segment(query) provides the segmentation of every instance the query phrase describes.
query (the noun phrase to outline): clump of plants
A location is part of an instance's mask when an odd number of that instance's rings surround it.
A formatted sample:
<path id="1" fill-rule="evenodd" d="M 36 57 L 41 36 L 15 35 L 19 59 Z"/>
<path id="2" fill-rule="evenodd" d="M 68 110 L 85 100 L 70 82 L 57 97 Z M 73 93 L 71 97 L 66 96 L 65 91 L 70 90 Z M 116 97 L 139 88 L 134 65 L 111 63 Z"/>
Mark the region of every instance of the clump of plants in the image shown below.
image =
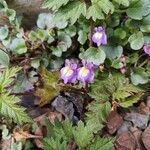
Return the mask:
<path id="1" fill-rule="evenodd" d="M 22 27 L 22 22 L 21 17 L 17 15 L 15 10 L 9 8 L 6 2 L 2 0 L 0 2 L 0 11 L 9 23 L 0 27 L 0 115 L 2 116 L 0 120 L 1 124 L 10 127 L 10 122 L 5 121 L 10 119 L 14 128 L 15 124 L 23 126 L 27 122 L 33 131 L 37 125 L 36 121 L 25 110 L 18 99 L 22 100 L 22 95 L 31 94 L 39 98 L 38 107 L 51 107 L 56 98 L 60 96 L 64 97 L 66 92 L 75 92 L 79 95 L 84 95 L 82 114 L 74 120 L 69 118 L 64 112 L 56 110 L 65 116 L 64 120 L 59 121 L 58 117 L 55 121 L 49 121 L 45 116 L 44 124 L 48 134 L 42 136 L 42 148 L 45 150 L 66 150 L 71 145 L 73 149 L 79 149 L 98 150 L 102 149 L 109 150 L 114 148 L 115 137 L 110 136 L 108 137 L 102 132 L 107 122 L 107 118 L 110 112 L 120 110 L 127 111 L 145 97 L 149 96 L 150 68 L 150 1 L 148 0 L 61 0 L 44 0 L 41 7 L 48 10 L 48 12 L 39 14 L 36 25 L 32 30 L 28 31 Z M 76 107 L 75 112 L 78 108 L 79 102 L 74 102 L 72 108 Z M 69 109 L 70 105 L 67 104 L 63 110 Z M 30 142 L 31 148 L 34 144 Z M 22 142 L 22 146 L 26 145 Z"/>

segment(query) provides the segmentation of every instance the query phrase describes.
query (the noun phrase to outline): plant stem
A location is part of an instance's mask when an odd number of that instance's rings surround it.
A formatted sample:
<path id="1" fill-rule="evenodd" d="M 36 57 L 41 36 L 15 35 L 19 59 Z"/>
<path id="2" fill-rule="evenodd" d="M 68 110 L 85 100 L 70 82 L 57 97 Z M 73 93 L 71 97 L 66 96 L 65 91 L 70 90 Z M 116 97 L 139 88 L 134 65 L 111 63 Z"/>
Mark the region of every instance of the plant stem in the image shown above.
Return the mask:
<path id="1" fill-rule="evenodd" d="M 89 41 L 89 46 L 90 48 L 93 44 L 92 37 L 93 33 L 94 23 L 91 17 L 90 22 L 90 28 Z"/>
<path id="2" fill-rule="evenodd" d="M 148 63 L 150 59 L 150 57 L 148 57 L 144 62 L 139 65 L 139 67 L 141 67 Z"/>

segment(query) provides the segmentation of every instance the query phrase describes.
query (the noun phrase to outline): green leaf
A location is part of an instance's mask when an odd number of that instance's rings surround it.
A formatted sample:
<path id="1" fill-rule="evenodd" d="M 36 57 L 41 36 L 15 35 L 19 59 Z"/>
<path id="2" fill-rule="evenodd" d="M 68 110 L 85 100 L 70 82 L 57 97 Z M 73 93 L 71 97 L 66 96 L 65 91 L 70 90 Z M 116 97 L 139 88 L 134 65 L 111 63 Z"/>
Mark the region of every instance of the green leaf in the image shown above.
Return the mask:
<path id="1" fill-rule="evenodd" d="M 137 95 L 133 96 L 132 96 L 128 98 L 123 102 L 118 103 L 121 104 L 119 105 L 125 108 L 129 108 L 128 107 L 133 105 L 133 104 L 138 102 L 140 99 L 142 95 L 142 93 L 138 94 L 137 92 Z"/>
<path id="2" fill-rule="evenodd" d="M 129 0 L 113 0 L 120 5 L 122 5 L 128 7 L 129 5 Z"/>
<path id="3" fill-rule="evenodd" d="M 47 30 L 39 29 L 37 31 L 37 38 L 41 40 L 42 42 L 46 40 L 47 40 L 48 36 L 48 31 Z"/>
<path id="4" fill-rule="evenodd" d="M 131 3 L 129 8 L 128 8 L 126 12 L 128 16 L 132 18 L 133 19 L 137 20 L 141 20 L 143 16 L 145 16 L 149 14 L 150 12 L 150 8 L 149 10 L 150 6 L 150 1 L 148 0 L 133 0 L 135 1 L 131 1 L 133 2 Z"/>
<path id="5" fill-rule="evenodd" d="M 79 121 L 77 127 L 76 126 L 74 132 L 73 130 L 74 139 L 77 145 L 82 148 L 86 147 L 89 143 L 90 144 L 91 139 L 92 141 L 93 135 L 92 133 L 87 126 L 86 127 L 82 121 Z"/>
<path id="6" fill-rule="evenodd" d="M 6 14 L 10 21 L 11 21 L 15 20 L 16 14 L 15 10 L 11 9 L 6 9 Z"/>
<path id="7" fill-rule="evenodd" d="M 106 56 L 105 52 L 101 49 L 96 48 L 92 47 L 90 47 L 90 48 L 83 52 L 79 54 L 79 58 L 81 59 L 88 60 L 86 61 L 91 62 L 96 65 L 100 65 L 100 64 L 104 63 Z"/>
<path id="8" fill-rule="evenodd" d="M 70 20 L 71 24 L 73 25 L 81 15 L 85 16 L 86 14 L 86 5 L 85 3 L 78 0 L 76 1 L 74 1 L 69 3 L 63 7 L 60 8 L 56 14 L 55 19 L 58 20 L 62 19 L 63 20 Z"/>
<path id="9" fill-rule="evenodd" d="M 142 20 L 142 25 L 140 26 L 140 30 L 143 32 L 150 32 L 150 25 L 149 27 L 150 21 L 150 13 L 148 16 L 144 17 L 143 22 Z"/>
<path id="10" fill-rule="evenodd" d="M 54 19 L 54 15 L 49 13 L 43 13 L 39 14 L 37 21 L 37 26 L 42 29 L 51 29 L 55 27 L 55 22 L 53 21 Z"/>
<path id="11" fill-rule="evenodd" d="M 5 1 L 1 0 L 0 3 L 0 11 L 5 10 L 3 9 L 8 8 L 7 3 Z"/>
<path id="12" fill-rule="evenodd" d="M 87 11 L 87 19 L 88 19 L 92 18 L 95 22 L 97 19 L 104 19 L 104 14 L 102 12 L 101 7 L 97 4 L 91 4 L 93 5 L 89 7 Z"/>
<path id="13" fill-rule="evenodd" d="M 69 35 L 68 35 L 63 32 L 59 33 L 58 34 L 58 39 L 67 45 L 68 49 L 71 45 L 72 43 L 72 41 Z"/>
<path id="14" fill-rule="evenodd" d="M 13 80 L 13 76 L 14 78 L 17 74 L 17 72 L 22 68 L 16 67 L 18 68 L 15 67 L 11 67 L 13 68 L 6 68 L 0 76 L 0 92 L 3 92 L 1 90 L 7 87 L 7 85 L 8 87 L 10 83 L 11 84 Z"/>
<path id="15" fill-rule="evenodd" d="M 6 39 L 9 33 L 8 27 L 6 26 L 2 27 L 0 27 L 0 40 L 2 40 Z"/>
<path id="16" fill-rule="evenodd" d="M 90 145 L 89 146 L 89 150 L 113 150 L 114 148 L 114 143 L 113 145 L 114 141 L 115 140 L 113 140 L 109 138 L 110 139 L 106 138 L 98 138 Z"/>
<path id="17" fill-rule="evenodd" d="M 148 81 L 148 77 L 146 76 L 144 75 L 146 74 L 142 75 L 143 73 L 142 74 L 136 73 L 131 73 L 131 80 L 134 85 L 142 84 L 146 84 Z"/>
<path id="18" fill-rule="evenodd" d="M 1 94 L 0 101 L 0 111 L 1 115 L 2 115 L 9 118 L 13 119 L 13 121 L 19 124 L 30 122 L 31 122 L 31 118 L 25 113 L 25 109 L 22 107 L 16 104 L 17 101 L 18 103 L 17 97 L 13 96 L 10 96 L 9 93 L 3 93 L 5 94 Z"/>
<path id="19" fill-rule="evenodd" d="M 42 142 L 44 146 L 44 150 L 66 150 L 67 148 L 67 142 L 66 141 L 62 141 L 58 138 L 54 139 L 55 138 L 44 138 Z"/>
<path id="20" fill-rule="evenodd" d="M 61 49 L 58 47 L 52 47 L 51 50 L 52 50 L 52 54 L 58 57 L 61 57 L 62 55 L 62 49 Z"/>
<path id="21" fill-rule="evenodd" d="M 113 3 L 108 0 L 98 0 L 100 1 L 95 0 L 97 1 L 99 6 L 101 7 L 102 11 L 106 14 L 111 13 L 111 15 L 114 11 L 114 5 L 112 4 Z"/>
<path id="22" fill-rule="evenodd" d="M 88 128 L 91 132 L 96 133 L 101 130 L 104 126 L 104 124 L 106 121 L 106 119 L 111 109 L 111 104 L 109 102 L 101 103 L 95 102 L 97 103 L 93 102 L 92 103 L 88 105 L 88 112 L 86 114 L 87 118 L 86 116 L 86 124 Z"/>
<path id="23" fill-rule="evenodd" d="M 65 31 L 70 37 L 74 37 L 76 34 L 77 29 L 76 28 L 73 24 L 72 26 L 67 27 L 65 30 Z"/>
<path id="24" fill-rule="evenodd" d="M 114 32 L 114 34 L 115 36 L 121 38 L 119 39 L 124 39 L 126 36 L 126 32 L 121 28 L 117 28 Z"/>
<path id="25" fill-rule="evenodd" d="M 0 64 L 4 66 L 8 66 L 10 61 L 9 56 L 7 53 L 0 49 Z"/>
<path id="26" fill-rule="evenodd" d="M 123 53 L 123 49 L 122 46 L 114 46 L 109 45 L 105 46 L 101 46 L 101 49 L 104 50 L 105 53 L 107 58 L 112 59 L 118 58 L 121 57 L 122 53 Z"/>
<path id="27" fill-rule="evenodd" d="M 11 42 L 10 48 L 13 52 L 19 54 L 23 54 L 27 52 L 27 48 L 25 42 L 26 41 L 22 38 L 15 38 L 14 40 L 13 38 L 12 44 Z"/>
<path id="28" fill-rule="evenodd" d="M 114 61 L 113 59 L 111 66 L 116 69 L 119 69 L 123 67 L 125 65 L 121 62 L 120 61 L 119 59 L 115 59 Z"/>
<path id="29" fill-rule="evenodd" d="M 44 8 L 54 9 L 58 9 L 62 6 L 67 4 L 69 1 L 70 0 L 60 0 L 62 1 L 56 0 L 44 0 L 44 2 L 42 6 Z"/>
<path id="30" fill-rule="evenodd" d="M 128 40 L 132 49 L 134 50 L 138 50 L 142 48 L 144 44 L 144 39 L 143 34 L 140 30 L 139 32 L 135 33 L 130 36 Z"/>
<path id="31" fill-rule="evenodd" d="M 28 36 L 29 37 L 29 41 L 30 40 L 33 42 L 37 40 L 37 33 L 35 31 L 31 31 Z"/>
<path id="32" fill-rule="evenodd" d="M 88 36 L 87 33 L 82 30 L 81 29 L 78 33 L 79 37 L 78 35 L 78 40 L 80 44 L 84 45 L 87 40 Z"/>

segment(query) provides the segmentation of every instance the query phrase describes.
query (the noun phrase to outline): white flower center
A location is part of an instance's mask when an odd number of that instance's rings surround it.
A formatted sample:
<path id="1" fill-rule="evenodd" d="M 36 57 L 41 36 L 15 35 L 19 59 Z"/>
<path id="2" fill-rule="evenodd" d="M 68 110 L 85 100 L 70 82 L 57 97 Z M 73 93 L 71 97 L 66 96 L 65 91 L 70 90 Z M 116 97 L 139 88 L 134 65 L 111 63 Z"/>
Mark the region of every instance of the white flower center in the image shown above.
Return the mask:
<path id="1" fill-rule="evenodd" d="M 68 77 L 72 75 L 73 74 L 73 70 L 69 67 L 68 66 L 64 68 L 64 73 L 66 77 Z"/>
<path id="2" fill-rule="evenodd" d="M 85 67 L 82 67 L 79 71 L 79 75 L 83 77 L 85 77 L 89 74 L 89 70 Z"/>
<path id="3" fill-rule="evenodd" d="M 99 39 L 103 37 L 102 36 L 103 34 L 99 32 L 97 32 L 94 34 L 95 38 Z"/>

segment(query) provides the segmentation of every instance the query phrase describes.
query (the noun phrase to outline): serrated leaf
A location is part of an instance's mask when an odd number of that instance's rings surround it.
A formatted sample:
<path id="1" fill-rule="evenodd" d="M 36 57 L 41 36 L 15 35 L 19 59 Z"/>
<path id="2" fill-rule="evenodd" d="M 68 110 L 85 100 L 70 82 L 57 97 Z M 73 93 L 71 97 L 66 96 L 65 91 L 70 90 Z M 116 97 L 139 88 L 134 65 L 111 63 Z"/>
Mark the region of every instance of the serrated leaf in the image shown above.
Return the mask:
<path id="1" fill-rule="evenodd" d="M 142 93 L 139 94 L 139 92 L 137 95 L 127 98 L 126 101 L 118 103 L 121 104 L 119 105 L 125 108 L 129 108 L 128 107 L 133 105 L 133 104 L 138 102 L 140 99 L 142 95 Z"/>
<path id="2" fill-rule="evenodd" d="M 85 16 L 86 14 L 86 5 L 85 3 L 78 0 L 76 1 L 74 1 L 69 3 L 63 7 L 60 8 L 56 14 L 55 19 L 58 20 L 62 19 L 65 20 L 70 20 L 71 24 L 73 25 L 81 15 Z"/>
<path id="3" fill-rule="evenodd" d="M 129 5 L 129 0 L 113 0 L 120 5 L 122 5 L 128 7 Z"/>
<path id="4" fill-rule="evenodd" d="M 58 137 L 57 139 L 51 138 L 44 138 L 42 142 L 44 146 L 44 150 L 66 150 L 67 148 L 67 142 L 65 141 L 61 141 Z"/>
<path id="5" fill-rule="evenodd" d="M 87 126 L 86 127 L 82 121 L 79 121 L 78 124 L 78 126 L 74 128 L 76 129 L 73 131 L 74 139 L 77 145 L 82 148 L 86 147 L 90 142 L 92 140 L 93 136 L 92 132 L 89 130 Z"/>
<path id="6" fill-rule="evenodd" d="M 111 109 L 111 106 L 109 102 L 101 103 L 94 103 L 94 102 L 88 105 L 88 112 L 86 114 L 87 118 L 86 116 L 86 124 L 90 131 L 94 133 L 96 133 L 104 127 L 104 123 L 106 122 L 106 119 Z"/>
<path id="7" fill-rule="evenodd" d="M 9 56 L 7 53 L 0 49 L 0 64 L 4 66 L 8 66 L 10 61 Z"/>
<path id="8" fill-rule="evenodd" d="M 3 93 L 5 94 L 1 94 L 0 101 L 0 111 L 1 115 L 2 115 L 9 118 L 13 119 L 13 121 L 19 124 L 30 122 L 31 122 L 31 118 L 25 113 L 25 108 L 22 107 L 16 104 L 17 100 L 17 97 L 13 96 L 10 96 L 9 93 Z"/>
<path id="9" fill-rule="evenodd" d="M 62 6 L 67 4 L 69 1 L 70 0 L 60 0 L 62 1 L 58 0 L 44 0 L 44 2 L 42 6 L 44 8 L 54 9 L 58 9 Z"/>
<path id="10" fill-rule="evenodd" d="M 109 138 L 98 138 L 90 145 L 89 146 L 89 150 L 110 150 L 114 149 L 114 140 L 113 140 Z"/>
<path id="11" fill-rule="evenodd" d="M 6 68 L 3 72 L 0 77 L 0 91 L 8 86 L 9 86 L 9 83 L 10 85 L 13 80 L 13 77 L 17 75 L 17 72 L 22 68 L 17 67 L 14 67 L 10 68 Z"/>
<path id="12" fill-rule="evenodd" d="M 134 50 L 138 50 L 143 47 L 144 43 L 144 39 L 143 34 L 140 30 L 139 32 L 135 33 L 130 36 L 128 40 L 130 43 L 131 48 Z"/>
<path id="13" fill-rule="evenodd" d="M 81 59 L 88 60 L 86 61 L 91 62 L 96 65 L 100 65 L 100 64 L 104 63 L 106 56 L 105 52 L 101 49 L 96 48 L 92 47 L 90 47 L 90 48 L 83 52 L 79 54 L 79 58 Z"/>

